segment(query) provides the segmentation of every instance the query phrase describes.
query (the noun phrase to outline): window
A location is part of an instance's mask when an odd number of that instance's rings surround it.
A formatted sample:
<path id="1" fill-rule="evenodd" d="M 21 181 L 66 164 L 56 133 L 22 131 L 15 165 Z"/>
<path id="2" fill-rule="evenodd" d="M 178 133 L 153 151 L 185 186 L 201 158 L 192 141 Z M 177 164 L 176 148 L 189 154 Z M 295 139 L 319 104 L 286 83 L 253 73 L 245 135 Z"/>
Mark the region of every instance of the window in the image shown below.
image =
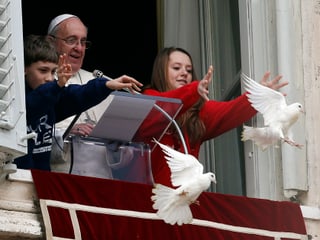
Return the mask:
<path id="1" fill-rule="evenodd" d="M 27 153 L 27 141 L 23 139 L 27 133 L 26 128 L 25 98 L 23 58 L 22 22 L 21 17 L 21 8 L 20 1 L 11 0 L 13 1 L 1 1 L 0 4 L 0 144 L 1 148 L 0 157 L 0 174 L 5 168 L 2 163 L 9 163 L 15 157 Z"/>

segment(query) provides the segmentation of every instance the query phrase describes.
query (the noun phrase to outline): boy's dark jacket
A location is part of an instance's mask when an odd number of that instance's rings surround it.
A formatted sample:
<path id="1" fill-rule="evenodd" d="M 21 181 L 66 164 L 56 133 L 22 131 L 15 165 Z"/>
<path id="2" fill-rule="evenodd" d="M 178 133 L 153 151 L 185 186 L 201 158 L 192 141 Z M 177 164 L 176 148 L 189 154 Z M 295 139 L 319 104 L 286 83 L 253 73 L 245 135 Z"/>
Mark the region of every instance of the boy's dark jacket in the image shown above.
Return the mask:
<path id="1" fill-rule="evenodd" d="M 54 124 L 66 118 L 80 113 L 96 105 L 106 98 L 113 90 L 106 87 L 106 78 L 96 78 L 91 80 L 85 85 L 71 84 L 66 87 L 59 87 L 56 81 L 45 83 L 33 90 L 30 87 L 26 86 L 26 107 L 27 133 L 35 132 L 38 136 L 34 139 L 28 139 L 28 153 L 21 157 L 16 158 L 14 161 L 18 168 L 27 169 L 31 169 L 50 170 L 50 158 L 54 128 Z"/>

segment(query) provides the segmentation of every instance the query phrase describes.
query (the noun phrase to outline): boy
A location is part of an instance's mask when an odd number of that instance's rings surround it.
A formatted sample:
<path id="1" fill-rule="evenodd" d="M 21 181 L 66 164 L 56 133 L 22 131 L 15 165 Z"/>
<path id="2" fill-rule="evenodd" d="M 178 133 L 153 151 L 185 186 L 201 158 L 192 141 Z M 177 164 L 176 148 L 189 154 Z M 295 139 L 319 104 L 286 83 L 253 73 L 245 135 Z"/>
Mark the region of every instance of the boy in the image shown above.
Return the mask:
<path id="1" fill-rule="evenodd" d="M 127 88 L 132 92 L 135 90 L 140 91 L 141 83 L 134 79 L 125 75 L 110 81 L 104 78 L 97 78 L 93 79 L 84 85 L 72 84 L 65 88 L 66 83 L 72 75 L 71 65 L 66 63 L 66 55 L 58 55 L 55 48 L 46 36 L 30 35 L 25 38 L 24 45 L 25 70 L 26 94 L 27 133 L 35 132 L 38 135 L 33 139 L 28 139 L 28 153 L 24 156 L 15 159 L 14 162 L 18 168 L 27 169 L 38 169 L 50 171 L 50 157 L 52 145 L 52 138 L 54 130 L 54 124 L 70 116 L 80 113 L 104 100 L 112 91 Z M 54 78 L 56 71 L 58 78 L 56 82 Z"/>

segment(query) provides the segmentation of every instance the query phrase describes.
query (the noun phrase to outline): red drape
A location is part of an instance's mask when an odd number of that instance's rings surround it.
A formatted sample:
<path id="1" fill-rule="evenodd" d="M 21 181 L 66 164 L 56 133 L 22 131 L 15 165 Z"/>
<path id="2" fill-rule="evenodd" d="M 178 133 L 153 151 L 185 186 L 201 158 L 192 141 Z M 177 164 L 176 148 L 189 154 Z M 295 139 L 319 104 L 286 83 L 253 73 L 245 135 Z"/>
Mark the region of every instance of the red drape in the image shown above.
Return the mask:
<path id="1" fill-rule="evenodd" d="M 152 207 L 151 194 L 152 185 L 81 176 L 36 170 L 32 170 L 32 175 L 39 200 L 54 200 L 64 203 L 68 203 L 77 208 L 76 212 L 82 239 L 94 240 L 109 239 L 179 239 L 202 239 L 229 240 L 233 239 L 268 240 L 276 238 L 268 236 L 268 232 L 286 232 L 296 234 L 306 235 L 306 229 L 299 205 L 285 201 L 274 201 L 214 193 L 204 192 L 199 198 L 200 205 L 195 204 L 191 206 L 194 219 L 193 223 L 180 226 L 167 224 L 157 217 Z M 72 227 L 72 219 L 67 209 L 60 207 L 47 206 L 51 226 L 46 225 L 46 229 L 51 227 L 53 236 L 73 239 L 77 230 Z M 232 231 L 225 230 L 223 226 L 215 229 L 214 224 L 227 224 L 232 226 L 253 229 L 257 229 L 258 233 L 240 233 L 236 230 Z M 99 207 L 97 211 L 91 209 L 91 207 Z M 280 238 L 283 239 L 300 239 L 298 238 Z"/>

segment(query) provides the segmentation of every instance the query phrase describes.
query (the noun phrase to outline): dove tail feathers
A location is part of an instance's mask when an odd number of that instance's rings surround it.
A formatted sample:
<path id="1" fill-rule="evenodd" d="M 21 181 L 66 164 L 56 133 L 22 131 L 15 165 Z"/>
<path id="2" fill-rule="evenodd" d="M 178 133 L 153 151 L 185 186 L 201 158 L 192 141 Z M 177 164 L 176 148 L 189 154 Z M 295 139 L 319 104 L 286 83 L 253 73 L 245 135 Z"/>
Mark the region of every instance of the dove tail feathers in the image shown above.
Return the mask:
<path id="1" fill-rule="evenodd" d="M 264 151 L 270 146 L 278 142 L 278 138 L 275 136 L 273 136 L 267 128 L 256 128 L 248 126 L 244 126 L 243 129 L 242 136 L 241 140 L 244 141 L 250 140 L 254 142 L 257 146 L 261 148 L 262 151 Z"/>
<path id="2" fill-rule="evenodd" d="M 152 190 L 153 196 L 152 194 L 151 199 L 154 203 L 152 207 L 157 211 L 157 215 L 167 223 L 172 225 L 176 224 L 180 225 L 190 223 L 193 219 L 191 210 L 188 204 L 183 204 L 179 203 L 179 197 L 177 194 L 175 189 L 165 186 L 161 184 L 156 184 Z"/>

